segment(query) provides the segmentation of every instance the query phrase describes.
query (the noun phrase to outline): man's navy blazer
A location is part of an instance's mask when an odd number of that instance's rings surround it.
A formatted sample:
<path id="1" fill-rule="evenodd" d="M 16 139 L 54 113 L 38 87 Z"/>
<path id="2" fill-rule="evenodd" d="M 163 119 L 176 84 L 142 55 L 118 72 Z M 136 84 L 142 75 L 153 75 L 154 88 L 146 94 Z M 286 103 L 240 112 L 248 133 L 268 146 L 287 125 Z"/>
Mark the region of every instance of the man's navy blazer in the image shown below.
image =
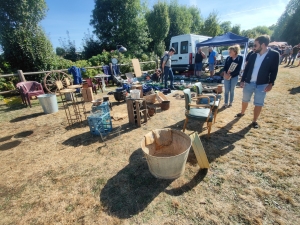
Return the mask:
<path id="1" fill-rule="evenodd" d="M 279 64 L 279 53 L 276 51 L 269 48 L 268 52 L 263 61 L 258 72 L 258 74 L 256 84 L 259 85 L 266 84 L 270 84 L 274 85 L 275 80 L 277 76 Z M 241 81 L 242 82 L 250 83 L 253 70 L 257 55 L 258 54 L 252 54 L 250 57 L 243 74 Z"/>

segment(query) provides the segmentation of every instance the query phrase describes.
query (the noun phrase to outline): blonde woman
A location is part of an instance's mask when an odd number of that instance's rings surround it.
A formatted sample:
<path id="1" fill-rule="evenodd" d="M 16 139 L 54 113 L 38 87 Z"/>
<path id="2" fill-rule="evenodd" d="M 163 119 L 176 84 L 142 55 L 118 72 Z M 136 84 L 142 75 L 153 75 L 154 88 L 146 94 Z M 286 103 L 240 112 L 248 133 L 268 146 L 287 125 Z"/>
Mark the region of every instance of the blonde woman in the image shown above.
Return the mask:
<path id="1" fill-rule="evenodd" d="M 224 90 L 225 88 L 224 95 L 224 103 L 225 101 L 224 107 L 227 108 L 228 106 L 232 106 L 232 105 L 234 98 L 234 91 L 238 81 L 238 76 L 240 73 L 241 68 L 243 60 L 243 57 L 239 55 L 240 51 L 240 47 L 239 45 L 229 46 L 229 57 L 227 57 L 224 67 L 224 75 L 223 73 L 224 79 Z M 232 70 L 233 69 L 229 70 L 232 64 L 232 63 L 236 63 L 236 67 Z"/>

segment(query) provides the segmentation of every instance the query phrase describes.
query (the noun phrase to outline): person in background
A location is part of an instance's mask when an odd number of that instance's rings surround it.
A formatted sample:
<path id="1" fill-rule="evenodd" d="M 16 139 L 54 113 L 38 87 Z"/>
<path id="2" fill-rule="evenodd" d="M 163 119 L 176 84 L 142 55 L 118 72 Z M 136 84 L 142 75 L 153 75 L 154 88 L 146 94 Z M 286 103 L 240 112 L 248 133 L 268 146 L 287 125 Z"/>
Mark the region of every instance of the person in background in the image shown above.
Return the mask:
<path id="1" fill-rule="evenodd" d="M 232 105 L 234 98 L 234 93 L 236 84 L 237 86 L 238 78 L 243 62 L 243 57 L 239 55 L 240 51 L 240 47 L 239 45 L 236 45 L 229 47 L 229 58 L 228 56 L 225 62 L 224 69 L 223 77 L 224 75 L 224 99 L 225 97 L 224 103 L 225 101 L 224 107 L 227 108 L 227 107 Z M 234 70 L 233 71 L 229 71 L 229 69 L 232 63 L 236 63 L 237 64 Z M 229 95 L 230 95 L 230 99 L 229 100 Z M 229 105 L 228 104 L 228 99 L 229 101 Z"/>
<path id="2" fill-rule="evenodd" d="M 161 71 L 163 71 L 163 67 L 162 66 L 163 60 L 166 55 L 168 55 L 168 51 L 165 51 L 161 59 L 160 66 Z M 160 77 L 161 81 L 162 84 L 164 82 L 163 78 L 164 80 L 164 74 L 162 73 Z"/>
<path id="3" fill-rule="evenodd" d="M 201 73 L 203 65 L 202 61 L 206 58 L 205 54 L 203 53 L 201 47 L 199 47 L 197 52 L 195 56 L 195 67 L 196 75 L 199 76 L 201 75 Z"/>
<path id="4" fill-rule="evenodd" d="M 288 56 L 290 55 L 290 51 L 289 46 L 285 46 L 283 50 L 283 54 L 281 56 L 280 61 L 280 65 L 284 60 L 286 64 L 287 62 Z"/>
<path id="5" fill-rule="evenodd" d="M 152 81 L 159 82 L 161 74 L 161 70 L 160 69 L 156 69 L 154 74 L 152 74 L 151 79 Z"/>
<path id="6" fill-rule="evenodd" d="M 163 70 L 165 85 L 166 90 L 168 87 L 167 82 L 169 76 L 171 82 L 170 85 L 170 89 L 173 90 L 175 89 L 173 85 L 174 77 L 173 72 L 171 66 L 171 60 L 172 54 L 173 56 L 176 51 L 173 47 L 169 50 L 168 54 L 163 57 L 163 59 L 162 66 Z"/>
<path id="7" fill-rule="evenodd" d="M 299 49 L 297 56 L 296 57 L 296 61 L 299 61 L 298 65 L 296 66 L 299 67 L 300 66 L 300 51 Z"/>
<path id="8" fill-rule="evenodd" d="M 146 82 L 151 82 L 151 79 L 149 75 L 147 75 L 146 78 Z"/>
<path id="9" fill-rule="evenodd" d="M 300 50 L 300 42 L 299 44 L 294 46 L 292 50 L 292 53 L 288 63 L 287 65 L 288 67 L 291 61 L 291 67 L 294 63 L 294 62 L 299 50 Z"/>
<path id="10" fill-rule="evenodd" d="M 254 114 L 253 119 L 251 125 L 254 128 L 259 128 L 257 121 L 262 109 L 267 92 L 271 91 L 277 76 L 279 64 L 279 53 L 267 47 L 270 41 L 270 37 L 267 35 L 262 35 L 255 39 L 254 47 L 256 48 L 256 54 L 251 55 L 247 64 L 243 75 L 240 83 L 240 87 L 243 88 L 243 92 L 242 107 L 241 112 L 236 115 L 237 118 L 243 117 L 254 92 Z"/>
<path id="11" fill-rule="evenodd" d="M 255 53 L 256 50 L 254 46 L 253 46 L 252 50 L 247 54 L 245 61 L 246 64 L 244 65 L 246 66 L 248 62 L 251 55 Z"/>
<path id="12" fill-rule="evenodd" d="M 210 77 L 212 78 L 215 72 L 216 58 L 216 53 L 211 46 L 210 48 L 209 46 L 209 54 L 210 52 L 208 61 L 209 65 Z"/>

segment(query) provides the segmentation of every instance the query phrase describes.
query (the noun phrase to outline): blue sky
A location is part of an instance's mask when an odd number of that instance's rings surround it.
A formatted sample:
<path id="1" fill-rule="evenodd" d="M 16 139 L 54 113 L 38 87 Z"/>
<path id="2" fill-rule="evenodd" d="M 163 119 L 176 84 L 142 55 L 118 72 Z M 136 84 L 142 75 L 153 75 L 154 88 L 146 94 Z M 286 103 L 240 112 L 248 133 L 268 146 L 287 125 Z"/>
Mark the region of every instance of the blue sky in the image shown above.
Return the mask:
<path id="1" fill-rule="evenodd" d="M 184 5 L 191 6 L 193 5 L 199 8 L 203 17 L 207 17 L 210 12 L 215 11 L 218 13 L 220 21 L 230 21 L 234 24 L 240 24 L 242 29 L 249 29 L 261 25 L 265 25 L 269 26 L 276 23 L 281 14 L 283 13 L 289 0 L 253 0 L 249 1 L 245 0 L 205 0 L 178 0 L 179 4 Z M 48 7 L 47 17 L 41 22 L 41 24 L 52 43 L 54 48 L 60 46 L 59 40 L 60 36 L 62 39 L 67 38 L 67 31 L 69 31 L 70 39 L 75 42 L 77 48 L 82 46 L 82 41 L 84 34 L 88 32 L 88 29 L 92 34 L 93 28 L 89 24 L 94 6 L 94 0 L 73 0 L 72 2 L 67 0 L 46 0 Z M 159 0 L 148 0 L 148 5 L 150 9 Z"/>

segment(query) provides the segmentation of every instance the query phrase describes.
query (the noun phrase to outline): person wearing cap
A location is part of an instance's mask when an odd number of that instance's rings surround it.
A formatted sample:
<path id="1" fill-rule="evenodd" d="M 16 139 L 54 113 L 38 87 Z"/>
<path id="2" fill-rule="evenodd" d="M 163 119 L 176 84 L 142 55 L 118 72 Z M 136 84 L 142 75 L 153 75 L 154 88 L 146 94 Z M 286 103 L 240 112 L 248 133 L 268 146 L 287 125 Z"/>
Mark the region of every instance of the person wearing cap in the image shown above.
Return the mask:
<path id="1" fill-rule="evenodd" d="M 173 85 L 174 76 L 172 71 L 171 64 L 171 59 L 172 55 L 176 52 L 174 48 L 172 47 L 169 51 L 167 55 L 164 56 L 162 64 L 162 68 L 164 76 L 165 82 L 165 87 L 166 89 L 168 88 L 167 81 L 169 77 L 171 82 L 170 86 L 170 89 L 174 90 L 175 89 Z"/>

